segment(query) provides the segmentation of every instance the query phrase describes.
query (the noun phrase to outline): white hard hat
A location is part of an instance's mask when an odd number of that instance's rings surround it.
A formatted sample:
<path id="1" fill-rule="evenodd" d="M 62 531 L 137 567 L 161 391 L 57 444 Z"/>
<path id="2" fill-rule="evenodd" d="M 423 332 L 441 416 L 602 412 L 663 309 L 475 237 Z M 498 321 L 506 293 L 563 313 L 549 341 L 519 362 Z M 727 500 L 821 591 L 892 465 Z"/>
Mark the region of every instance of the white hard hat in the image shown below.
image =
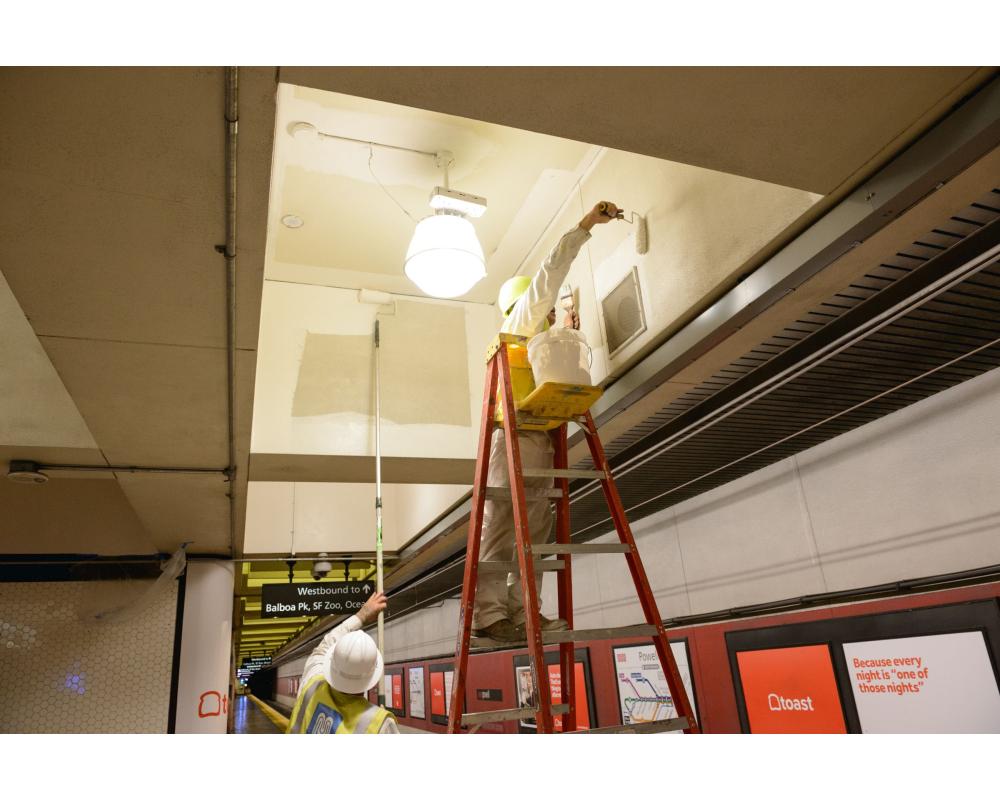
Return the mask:
<path id="1" fill-rule="evenodd" d="M 331 687 L 338 691 L 349 694 L 362 694 L 377 685 L 383 674 L 383 658 L 372 638 L 363 631 L 354 631 L 340 638 L 328 656 L 324 669 L 324 676 Z"/>

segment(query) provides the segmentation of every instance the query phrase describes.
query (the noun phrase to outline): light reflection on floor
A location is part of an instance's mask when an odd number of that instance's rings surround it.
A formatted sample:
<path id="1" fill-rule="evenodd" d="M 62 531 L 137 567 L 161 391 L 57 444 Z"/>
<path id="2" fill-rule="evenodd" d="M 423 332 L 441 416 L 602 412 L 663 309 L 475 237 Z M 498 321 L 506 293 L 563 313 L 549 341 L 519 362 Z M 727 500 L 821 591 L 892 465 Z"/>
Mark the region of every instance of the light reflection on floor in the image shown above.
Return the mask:
<path id="1" fill-rule="evenodd" d="M 278 734 L 282 733 L 252 701 L 247 696 L 236 696 L 234 700 L 234 734 Z"/>

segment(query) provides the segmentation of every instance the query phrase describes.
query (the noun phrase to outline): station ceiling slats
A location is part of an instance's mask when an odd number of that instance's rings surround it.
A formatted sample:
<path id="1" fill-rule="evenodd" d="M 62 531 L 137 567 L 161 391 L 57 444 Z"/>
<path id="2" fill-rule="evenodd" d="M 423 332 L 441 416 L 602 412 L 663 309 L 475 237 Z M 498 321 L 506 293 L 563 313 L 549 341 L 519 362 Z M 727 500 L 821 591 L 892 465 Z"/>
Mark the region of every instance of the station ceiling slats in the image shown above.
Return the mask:
<path id="1" fill-rule="evenodd" d="M 741 394 L 751 374 L 780 356 L 806 356 L 814 337 L 839 318 L 860 326 L 869 315 L 870 301 L 893 287 L 904 297 L 909 278 L 971 238 L 996 238 L 1000 215 L 1000 189 L 995 188 L 933 228 L 908 247 L 885 257 L 857 280 L 690 391 L 676 399 L 606 447 L 626 509 L 639 507 L 643 516 L 678 503 L 827 440 L 1000 365 L 1000 266 L 987 267 L 930 299 L 684 441 L 657 450 L 657 443 L 678 435 L 708 399 Z M 582 482 L 573 485 L 573 533 L 594 536 L 611 528 L 603 499 L 596 491 L 581 497 Z M 623 464 L 645 452 L 643 466 L 618 475 Z"/>

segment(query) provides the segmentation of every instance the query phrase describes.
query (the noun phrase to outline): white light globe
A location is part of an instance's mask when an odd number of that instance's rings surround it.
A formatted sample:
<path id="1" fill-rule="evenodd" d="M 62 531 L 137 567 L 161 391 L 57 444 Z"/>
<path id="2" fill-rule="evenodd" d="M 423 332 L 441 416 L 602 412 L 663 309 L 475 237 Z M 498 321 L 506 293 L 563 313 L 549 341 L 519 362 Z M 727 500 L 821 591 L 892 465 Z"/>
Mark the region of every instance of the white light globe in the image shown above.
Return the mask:
<path id="1" fill-rule="evenodd" d="M 472 223 L 463 217 L 451 214 L 438 214 L 421 220 L 417 225 L 406 256 L 405 273 L 426 295 L 442 298 L 451 298 L 463 295 L 486 275 L 483 252 Z"/>

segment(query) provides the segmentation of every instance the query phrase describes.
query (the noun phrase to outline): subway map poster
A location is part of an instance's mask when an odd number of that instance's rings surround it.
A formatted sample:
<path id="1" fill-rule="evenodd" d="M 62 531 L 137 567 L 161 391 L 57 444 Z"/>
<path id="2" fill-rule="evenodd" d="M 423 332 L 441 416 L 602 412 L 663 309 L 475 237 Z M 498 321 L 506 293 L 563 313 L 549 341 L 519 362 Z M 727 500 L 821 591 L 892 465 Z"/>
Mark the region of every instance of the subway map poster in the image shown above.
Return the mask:
<path id="1" fill-rule="evenodd" d="M 613 653 L 621 715 L 623 724 L 633 724 L 665 720 L 678 716 L 666 679 L 653 644 L 613 647 Z M 697 711 L 685 642 L 671 642 L 670 646 L 693 710 L 697 718 Z"/>

